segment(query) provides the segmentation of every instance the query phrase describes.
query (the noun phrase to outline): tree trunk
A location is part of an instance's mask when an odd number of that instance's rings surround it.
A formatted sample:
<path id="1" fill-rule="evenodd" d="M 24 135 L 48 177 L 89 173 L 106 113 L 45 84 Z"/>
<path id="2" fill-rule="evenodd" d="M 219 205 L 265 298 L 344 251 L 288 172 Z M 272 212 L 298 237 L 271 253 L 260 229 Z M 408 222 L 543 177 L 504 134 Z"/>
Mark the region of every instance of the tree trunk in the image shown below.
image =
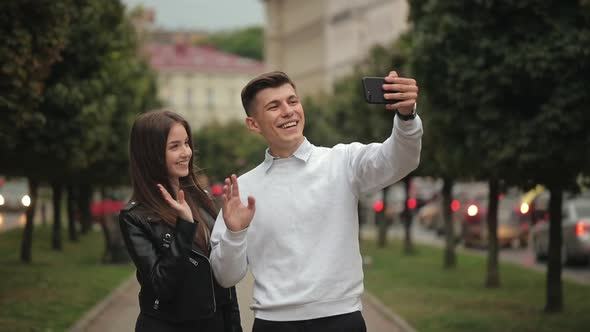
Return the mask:
<path id="1" fill-rule="evenodd" d="M 385 215 L 388 192 L 387 188 L 382 190 L 382 195 L 383 207 L 381 211 L 375 212 L 376 214 L 375 220 L 378 228 L 378 233 L 377 244 L 378 248 L 383 248 L 386 246 L 387 238 L 388 223 L 387 219 Z"/>
<path id="2" fill-rule="evenodd" d="M 497 221 L 498 209 L 499 185 L 499 180 L 495 178 L 491 178 L 489 181 L 489 192 L 487 218 L 487 249 L 488 253 L 487 266 L 487 272 L 485 286 L 488 288 L 498 288 L 500 285 L 498 255 L 498 242 L 497 233 L 498 219 Z"/>
<path id="3" fill-rule="evenodd" d="M 404 209 L 402 213 L 402 217 L 404 228 L 404 254 L 410 254 L 414 253 L 414 248 L 412 239 L 411 235 L 412 219 L 412 215 L 410 209 L 408 205 L 408 201 L 410 198 L 410 192 L 411 176 L 406 176 L 404 180 L 406 199 Z"/>
<path id="4" fill-rule="evenodd" d="M 77 201 L 75 194 L 74 186 L 71 184 L 67 184 L 67 208 L 68 228 L 69 240 L 72 242 L 78 242 L 78 233 L 76 225 L 75 214 L 75 205 Z"/>
<path id="5" fill-rule="evenodd" d="M 31 263 L 32 259 L 32 250 L 33 232 L 35 209 L 37 203 L 38 193 L 38 188 L 39 182 L 35 179 L 29 178 L 28 181 L 29 191 L 31 198 L 31 205 L 27 208 L 26 213 L 26 222 L 21 243 L 21 261 L 25 263 Z"/>
<path id="6" fill-rule="evenodd" d="M 79 194 L 78 199 L 80 216 L 81 226 L 81 233 L 86 234 L 90 229 L 92 225 L 92 217 L 90 211 L 90 205 L 92 197 L 92 190 L 90 185 L 86 184 L 79 185 Z"/>
<path id="7" fill-rule="evenodd" d="M 40 209 L 42 222 L 43 227 L 47 225 L 47 217 L 46 204 L 47 204 L 44 200 L 41 202 L 39 202 L 40 206 L 39 205 Z"/>
<path id="8" fill-rule="evenodd" d="M 445 234 L 445 246 L 443 267 L 446 269 L 451 269 L 456 267 L 455 239 L 454 228 L 451 206 L 453 181 L 449 178 L 443 178 L 442 197 L 442 211 L 444 220 Z"/>
<path id="9" fill-rule="evenodd" d="M 562 272 L 562 219 L 562 212 L 563 188 L 559 185 L 550 185 L 550 195 L 549 212 L 550 216 L 549 235 L 549 255 L 547 264 L 546 301 L 545 312 L 563 312 L 562 280 L 561 276 Z"/>
<path id="10" fill-rule="evenodd" d="M 56 181 L 52 183 L 52 192 L 53 214 L 52 242 L 52 249 L 60 251 L 62 250 L 61 231 L 61 209 L 62 187 L 61 183 Z"/>

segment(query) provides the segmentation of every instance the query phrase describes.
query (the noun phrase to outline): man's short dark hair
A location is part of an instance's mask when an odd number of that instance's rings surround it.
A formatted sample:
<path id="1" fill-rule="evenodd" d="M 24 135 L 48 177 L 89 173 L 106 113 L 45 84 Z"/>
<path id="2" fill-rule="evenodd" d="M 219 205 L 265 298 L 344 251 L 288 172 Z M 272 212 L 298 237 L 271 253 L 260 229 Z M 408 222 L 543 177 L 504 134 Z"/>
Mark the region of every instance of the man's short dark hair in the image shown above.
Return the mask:
<path id="1" fill-rule="evenodd" d="M 252 105 L 259 91 L 269 88 L 276 88 L 288 83 L 295 89 L 296 89 L 295 85 L 287 75 L 281 71 L 274 71 L 272 72 L 264 73 L 254 78 L 242 89 L 241 96 L 242 104 L 245 111 L 249 117 L 252 113 Z"/>

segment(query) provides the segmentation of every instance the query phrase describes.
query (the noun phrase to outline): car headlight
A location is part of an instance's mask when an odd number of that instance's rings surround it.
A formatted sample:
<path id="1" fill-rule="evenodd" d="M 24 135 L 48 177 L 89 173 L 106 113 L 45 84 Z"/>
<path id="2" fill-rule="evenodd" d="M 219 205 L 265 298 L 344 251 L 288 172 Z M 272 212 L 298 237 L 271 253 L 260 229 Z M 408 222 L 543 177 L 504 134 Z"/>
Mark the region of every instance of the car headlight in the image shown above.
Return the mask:
<path id="1" fill-rule="evenodd" d="M 5 200 L 3 196 L 0 194 L 0 206 L 4 205 L 5 204 Z"/>
<path id="2" fill-rule="evenodd" d="M 31 203 L 31 199 L 28 195 L 24 195 L 21 200 L 22 205 L 26 207 L 29 207 Z"/>

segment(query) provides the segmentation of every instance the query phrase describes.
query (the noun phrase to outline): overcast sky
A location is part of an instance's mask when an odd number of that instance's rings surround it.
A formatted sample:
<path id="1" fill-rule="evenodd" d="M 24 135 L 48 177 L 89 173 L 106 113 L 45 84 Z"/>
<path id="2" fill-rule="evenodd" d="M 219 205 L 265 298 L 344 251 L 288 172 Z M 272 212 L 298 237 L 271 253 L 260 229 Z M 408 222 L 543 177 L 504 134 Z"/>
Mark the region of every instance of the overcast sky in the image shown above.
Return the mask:
<path id="1" fill-rule="evenodd" d="M 264 17 L 263 0 L 121 0 L 128 8 L 132 8 L 139 4 L 148 7 L 154 8 L 156 12 L 156 26 L 166 28 L 177 29 L 220 30 L 237 28 L 252 25 L 264 25 Z"/>

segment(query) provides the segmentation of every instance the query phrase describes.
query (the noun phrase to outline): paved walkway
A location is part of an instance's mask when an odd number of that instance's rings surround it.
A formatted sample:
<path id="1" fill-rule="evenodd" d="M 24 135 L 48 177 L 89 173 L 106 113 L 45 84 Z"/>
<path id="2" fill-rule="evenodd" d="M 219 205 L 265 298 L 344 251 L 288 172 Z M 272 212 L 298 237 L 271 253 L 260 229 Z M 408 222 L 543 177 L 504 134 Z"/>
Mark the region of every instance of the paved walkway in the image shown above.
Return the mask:
<path id="1" fill-rule="evenodd" d="M 114 332 L 133 331 L 136 319 L 139 312 L 137 295 L 139 291 L 139 285 L 133 276 L 123 283 L 120 287 L 116 289 L 104 300 L 93 308 L 70 329 L 71 332 L 85 331 L 90 332 Z M 368 332 L 414 332 L 399 317 L 383 306 L 372 295 L 368 294 L 363 298 L 363 314 L 367 324 Z M 251 332 L 253 321 L 253 314 L 249 307 L 251 300 L 253 279 L 249 273 L 246 278 L 239 283 L 237 287 L 239 304 L 244 332 Z"/>

